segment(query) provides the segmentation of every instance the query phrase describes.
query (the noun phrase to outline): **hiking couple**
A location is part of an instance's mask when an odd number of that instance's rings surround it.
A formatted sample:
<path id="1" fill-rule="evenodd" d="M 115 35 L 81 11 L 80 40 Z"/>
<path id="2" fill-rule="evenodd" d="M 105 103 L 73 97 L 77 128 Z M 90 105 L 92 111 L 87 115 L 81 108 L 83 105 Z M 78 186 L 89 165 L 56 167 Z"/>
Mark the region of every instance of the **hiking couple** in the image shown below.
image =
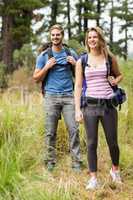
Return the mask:
<path id="1" fill-rule="evenodd" d="M 90 174 L 90 178 L 85 189 L 94 189 L 99 186 L 99 182 L 97 179 L 97 154 L 98 132 L 98 124 L 100 120 L 102 123 L 110 153 L 112 162 L 112 167 L 110 171 L 110 174 L 114 182 L 121 182 L 119 167 L 119 149 L 117 139 L 117 110 L 109 102 L 113 95 L 113 91 L 110 85 L 116 85 L 121 81 L 122 77 L 121 73 L 120 73 L 116 59 L 112 53 L 108 49 L 102 31 L 99 27 L 88 29 L 86 36 L 85 42 L 87 49 L 88 58 L 85 69 L 82 68 L 82 55 L 78 60 L 78 57 L 74 51 L 70 49 L 68 50 L 63 44 L 64 30 L 60 25 L 56 24 L 51 27 L 50 31 L 50 35 L 52 46 L 45 50 L 37 57 L 36 64 L 36 68 L 34 72 L 33 77 L 36 82 L 43 81 L 45 78 L 45 82 L 43 85 L 43 89 L 45 93 L 44 97 L 45 111 L 45 138 L 46 148 L 45 163 L 48 170 L 52 170 L 55 166 L 56 162 L 56 154 L 55 150 L 56 146 L 56 133 L 59 119 L 60 119 L 62 113 L 69 133 L 70 149 L 73 170 L 77 171 L 81 171 L 81 162 L 79 133 L 78 122 L 84 121 L 87 138 L 87 152 L 88 166 Z M 85 95 L 87 99 L 87 105 L 81 109 L 80 102 L 82 90 L 82 83 L 84 78 L 86 81 L 86 88 Z M 108 54 L 112 57 L 112 74 L 107 77 L 107 70 L 106 65 Z M 72 69 L 76 70 L 75 77 L 75 94 L 73 91 L 73 82 Z"/>

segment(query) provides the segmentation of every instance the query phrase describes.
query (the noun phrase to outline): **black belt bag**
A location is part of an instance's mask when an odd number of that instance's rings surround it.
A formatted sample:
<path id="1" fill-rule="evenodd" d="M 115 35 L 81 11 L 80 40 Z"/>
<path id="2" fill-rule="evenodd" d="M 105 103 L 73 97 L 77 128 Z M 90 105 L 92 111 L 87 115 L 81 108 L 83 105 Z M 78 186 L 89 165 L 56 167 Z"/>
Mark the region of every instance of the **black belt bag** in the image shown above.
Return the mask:
<path id="1" fill-rule="evenodd" d="M 90 97 L 83 97 L 82 95 L 81 100 L 81 108 L 88 106 L 90 104 L 92 104 L 102 106 L 113 107 L 113 99 L 102 99 Z"/>

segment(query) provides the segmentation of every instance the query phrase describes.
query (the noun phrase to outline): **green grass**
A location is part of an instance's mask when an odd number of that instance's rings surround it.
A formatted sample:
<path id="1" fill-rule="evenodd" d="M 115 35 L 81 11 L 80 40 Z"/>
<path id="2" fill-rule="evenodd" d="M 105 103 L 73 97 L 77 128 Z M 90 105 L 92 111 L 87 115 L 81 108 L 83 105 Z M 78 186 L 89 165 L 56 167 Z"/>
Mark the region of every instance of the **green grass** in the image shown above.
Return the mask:
<path id="1" fill-rule="evenodd" d="M 132 63 L 122 63 L 122 71 L 125 76 L 122 85 L 126 90 L 128 95 L 128 99 L 125 105 L 122 106 L 122 109 L 119 113 L 119 140 L 121 155 L 120 162 L 122 177 L 124 181 L 122 186 L 113 185 L 110 181 L 109 176 L 109 172 L 111 164 L 109 153 L 105 140 L 102 128 L 100 128 L 99 136 L 98 157 L 98 176 L 102 182 L 102 186 L 99 190 L 90 192 L 85 190 L 85 185 L 89 177 L 88 175 L 86 155 L 86 143 L 83 125 L 80 126 L 80 133 L 82 156 L 83 154 L 84 167 L 80 175 L 73 172 L 71 168 L 71 159 L 69 154 L 68 135 L 63 120 L 59 122 L 57 142 L 57 150 L 58 160 L 57 165 L 54 171 L 50 173 L 45 169 L 43 161 L 44 144 L 43 111 L 43 106 L 42 106 L 39 94 L 35 95 L 29 94 L 28 99 L 30 96 L 30 101 L 18 103 L 21 95 L 15 92 L 11 95 L 9 95 L 8 91 L 0 95 L 0 172 L 0 200 L 133 200 L 133 155 L 132 151 L 133 143 L 133 136 L 132 132 L 133 128 L 133 113 L 132 109 L 133 105 L 133 78 L 132 76 L 133 72 Z M 40 103 L 35 103 L 36 101 Z"/>

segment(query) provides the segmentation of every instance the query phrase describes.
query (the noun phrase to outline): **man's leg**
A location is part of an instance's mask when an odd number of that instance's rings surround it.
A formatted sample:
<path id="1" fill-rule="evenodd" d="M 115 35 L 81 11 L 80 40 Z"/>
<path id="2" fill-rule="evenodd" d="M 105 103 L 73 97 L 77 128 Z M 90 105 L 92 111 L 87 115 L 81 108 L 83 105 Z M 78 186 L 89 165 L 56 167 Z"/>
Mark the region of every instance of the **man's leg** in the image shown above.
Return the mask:
<path id="1" fill-rule="evenodd" d="M 74 168 L 74 165 L 77 166 L 75 165 L 79 166 L 81 162 L 80 150 L 80 146 L 79 131 L 78 123 L 76 123 L 75 119 L 75 115 L 74 100 L 72 96 L 65 96 L 63 99 L 63 111 L 62 109 L 64 119 L 67 127 L 68 128 L 70 144 L 70 150 L 72 158 L 73 166 Z"/>
<path id="2" fill-rule="evenodd" d="M 61 109 L 60 106 L 58 102 L 58 98 L 56 96 L 52 95 L 45 95 L 44 103 L 45 117 L 45 143 L 46 147 L 45 160 L 46 163 L 50 163 L 55 164 L 56 160 L 56 153 L 55 149 L 56 145 L 56 133 L 58 124 L 58 120 L 60 116 Z"/>

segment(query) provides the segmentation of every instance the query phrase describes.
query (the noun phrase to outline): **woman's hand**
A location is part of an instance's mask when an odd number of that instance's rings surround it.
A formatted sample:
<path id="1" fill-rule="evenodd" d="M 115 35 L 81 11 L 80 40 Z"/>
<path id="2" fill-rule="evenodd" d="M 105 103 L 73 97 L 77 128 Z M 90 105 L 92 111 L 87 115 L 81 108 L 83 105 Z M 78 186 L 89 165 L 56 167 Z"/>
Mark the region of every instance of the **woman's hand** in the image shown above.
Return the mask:
<path id="1" fill-rule="evenodd" d="M 109 75 L 108 80 L 112 86 L 116 86 L 118 84 L 117 79 L 117 78 L 112 77 L 114 76 L 110 76 Z"/>
<path id="2" fill-rule="evenodd" d="M 81 110 L 77 111 L 75 111 L 75 118 L 76 122 L 83 122 L 83 114 Z"/>

